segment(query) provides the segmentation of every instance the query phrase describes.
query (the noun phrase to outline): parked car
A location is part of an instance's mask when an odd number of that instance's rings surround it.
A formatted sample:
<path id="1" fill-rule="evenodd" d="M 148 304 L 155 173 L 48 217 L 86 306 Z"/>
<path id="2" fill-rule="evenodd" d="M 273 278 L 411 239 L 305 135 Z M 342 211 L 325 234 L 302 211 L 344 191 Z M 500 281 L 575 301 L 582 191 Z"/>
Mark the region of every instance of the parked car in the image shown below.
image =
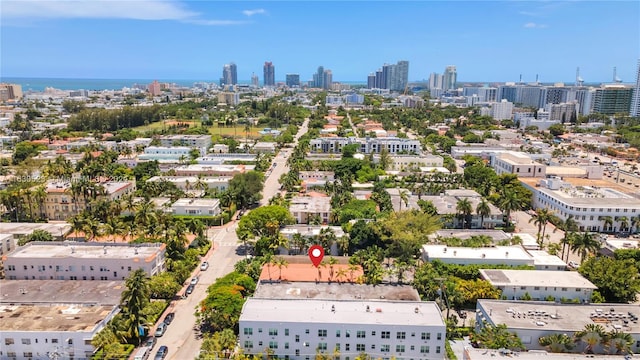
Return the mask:
<path id="1" fill-rule="evenodd" d="M 156 353 L 154 360 L 160 360 L 164 359 L 167 355 L 168 351 L 168 347 L 163 345 L 163 346 L 160 347 Z"/>
<path id="2" fill-rule="evenodd" d="M 200 269 L 202 271 L 206 271 L 208 269 L 209 265 L 210 264 L 206 261 L 205 261 L 201 264 Z"/>
<path id="3" fill-rule="evenodd" d="M 163 322 L 167 325 L 169 325 L 173 320 L 175 316 L 175 313 L 172 312 L 168 314 L 165 317 Z"/>
<path id="4" fill-rule="evenodd" d="M 196 285 L 198 283 L 199 279 L 199 278 L 200 277 L 196 276 L 192 278 L 190 282 L 190 285 Z"/>
<path id="5" fill-rule="evenodd" d="M 163 336 L 166 331 L 166 329 L 167 325 L 163 322 L 164 323 L 160 323 L 156 329 L 155 333 L 155 337 L 159 337 Z"/>
<path id="6" fill-rule="evenodd" d="M 158 340 L 154 337 L 149 337 L 145 342 L 144 346 L 147 347 L 149 347 L 151 349 L 154 347 L 157 341 Z"/>
<path id="7" fill-rule="evenodd" d="M 573 261 L 571 261 L 568 263 L 569 267 L 576 269 L 580 266 L 579 264 Z"/>
<path id="8" fill-rule="evenodd" d="M 187 294 L 185 295 L 190 295 L 193 291 L 195 287 L 195 286 L 191 284 L 191 285 L 188 286 L 185 293 Z"/>

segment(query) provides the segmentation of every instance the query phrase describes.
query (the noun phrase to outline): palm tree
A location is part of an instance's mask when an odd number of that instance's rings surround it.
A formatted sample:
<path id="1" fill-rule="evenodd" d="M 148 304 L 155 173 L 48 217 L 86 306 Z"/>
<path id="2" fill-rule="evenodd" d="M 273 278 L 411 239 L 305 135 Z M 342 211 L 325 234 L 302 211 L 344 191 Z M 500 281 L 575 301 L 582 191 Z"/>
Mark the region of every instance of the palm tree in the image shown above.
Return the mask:
<path id="1" fill-rule="evenodd" d="M 128 326 L 134 339 L 136 339 L 136 344 L 139 344 L 140 338 L 138 328 L 143 323 L 144 319 L 142 312 L 146 305 L 148 304 L 150 296 L 149 279 L 144 269 L 138 269 L 130 273 L 125 282 L 126 289 L 123 292 L 121 296 L 121 307 L 125 316 L 128 321 Z"/>
<path id="2" fill-rule="evenodd" d="M 566 334 L 555 333 L 548 336 L 543 337 L 539 338 L 539 344 L 544 347 L 549 351 L 553 353 L 560 353 L 565 352 L 571 350 L 574 346 L 574 342 L 572 338 Z"/>
<path id="3" fill-rule="evenodd" d="M 546 230 L 547 223 L 555 218 L 553 211 L 548 208 L 540 208 L 536 210 L 534 215 L 530 218 L 529 223 L 533 222 L 534 224 L 538 226 L 537 239 L 538 245 L 543 248 L 544 237 Z"/>
<path id="4" fill-rule="evenodd" d="M 608 334 L 610 341 L 610 347 L 616 350 L 615 354 L 628 354 L 631 352 L 631 348 L 635 341 L 631 334 L 615 330 Z"/>
<path id="5" fill-rule="evenodd" d="M 625 232 L 629 230 L 629 219 L 625 216 L 619 216 L 621 217 L 616 217 L 616 219 L 615 220 L 619 222 L 620 226 L 619 227 L 619 231 L 621 232 Z"/>
<path id="6" fill-rule="evenodd" d="M 476 212 L 480 217 L 480 228 L 484 228 L 484 218 L 488 216 L 490 216 L 491 210 L 488 202 L 483 198 L 482 199 L 478 204 L 476 208 Z"/>
<path id="7" fill-rule="evenodd" d="M 117 217 L 109 217 L 106 223 L 102 226 L 102 230 L 105 235 L 109 236 L 113 236 L 113 242 L 116 242 L 117 236 L 124 236 L 125 233 L 125 229 L 121 220 Z"/>
<path id="8" fill-rule="evenodd" d="M 562 252 L 561 259 L 565 260 L 564 259 L 565 252 L 567 247 L 571 242 L 571 238 L 575 232 L 579 230 L 579 224 L 574 218 L 572 214 L 565 220 L 560 222 L 557 227 L 564 231 L 564 235 L 561 240 L 562 248 Z M 567 252 L 567 263 L 568 259 L 569 252 Z"/>
<path id="9" fill-rule="evenodd" d="M 470 228 L 470 219 L 473 209 L 469 199 L 464 198 L 459 200 L 458 201 L 456 207 L 457 212 L 460 220 L 462 224 L 462 228 Z"/>
<path id="10" fill-rule="evenodd" d="M 599 344 L 605 344 L 608 342 L 606 330 L 599 324 L 587 324 L 584 329 L 575 333 L 576 342 L 581 342 L 585 343 L 584 353 L 593 353 L 593 348 Z"/>
<path id="11" fill-rule="evenodd" d="M 279 280 L 282 280 L 281 274 L 282 270 L 283 267 L 287 268 L 289 264 L 287 260 L 282 257 L 278 257 L 272 262 L 279 270 Z"/>
<path id="12" fill-rule="evenodd" d="M 603 221 L 603 231 L 606 232 L 610 232 L 614 222 L 613 218 L 610 216 L 603 216 L 599 217 L 599 220 Z"/>
<path id="13" fill-rule="evenodd" d="M 307 241 L 307 239 L 301 234 L 297 232 L 293 234 L 291 241 L 293 247 L 297 249 L 297 253 L 300 254 L 304 254 L 306 249 Z"/>
<path id="14" fill-rule="evenodd" d="M 408 205 L 409 197 L 408 193 L 409 194 L 407 190 L 403 189 L 402 188 L 399 192 L 400 201 L 399 206 L 399 211 L 402 211 L 402 203 L 404 203 L 406 208 Z"/>
<path id="15" fill-rule="evenodd" d="M 584 232 L 579 234 L 575 234 L 572 238 L 572 241 L 570 247 L 571 251 L 579 253 L 581 257 L 581 264 L 585 260 L 588 255 L 594 254 L 601 248 L 601 244 L 592 233 Z"/>
<path id="16" fill-rule="evenodd" d="M 640 214 L 639 216 L 633 217 L 631 218 L 630 222 L 631 232 L 634 232 L 634 228 L 636 233 L 640 227 Z"/>
<path id="17" fill-rule="evenodd" d="M 505 214 L 505 224 L 509 225 L 511 220 L 511 212 L 521 210 L 526 206 L 526 200 L 521 199 L 517 192 L 510 188 L 506 188 L 503 193 L 499 203 L 499 207 Z"/>
<path id="18" fill-rule="evenodd" d="M 330 256 L 328 262 L 327 262 L 329 269 L 329 281 L 330 283 L 333 279 L 334 273 L 334 264 L 335 266 L 338 262 L 338 260 L 332 256 Z"/>

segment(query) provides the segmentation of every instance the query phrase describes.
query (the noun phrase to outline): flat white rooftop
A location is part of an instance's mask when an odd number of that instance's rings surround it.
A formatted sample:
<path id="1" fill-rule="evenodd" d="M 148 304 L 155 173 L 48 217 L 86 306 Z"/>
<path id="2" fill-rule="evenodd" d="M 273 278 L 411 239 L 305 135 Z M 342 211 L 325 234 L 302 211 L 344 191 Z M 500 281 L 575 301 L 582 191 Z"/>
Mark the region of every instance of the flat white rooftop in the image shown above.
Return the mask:
<path id="1" fill-rule="evenodd" d="M 577 272 L 573 271 L 554 271 L 532 270 L 518 270 L 496 269 L 480 269 L 480 275 L 494 286 L 531 286 L 568 288 L 597 289 L 596 286 Z"/>
<path id="2" fill-rule="evenodd" d="M 182 198 L 177 200 L 173 203 L 172 207 L 217 207 L 220 203 L 219 199 L 192 198 Z"/>
<path id="3" fill-rule="evenodd" d="M 451 247 L 444 245 L 423 245 L 422 250 L 423 254 L 428 255 L 429 259 L 439 259 L 444 261 L 446 259 L 475 259 L 487 261 L 488 260 L 512 260 L 529 261 L 533 266 L 533 259 L 521 246 L 506 246 L 484 247 L 477 248 L 465 247 Z"/>
<path id="4" fill-rule="evenodd" d="M 534 266 L 544 266 L 546 265 L 551 266 L 566 266 L 566 263 L 559 258 L 558 256 L 550 254 L 543 250 L 528 250 L 528 252 L 534 260 Z"/>
<path id="5" fill-rule="evenodd" d="M 65 242 L 34 242 L 18 248 L 6 256 L 9 258 L 41 258 L 45 259 L 56 258 L 74 258 L 97 259 L 130 259 L 137 258 L 143 261 L 147 258 L 154 256 L 160 252 L 165 246 L 164 244 L 139 244 L 134 246 L 127 244 L 101 243 Z"/>
<path id="6" fill-rule="evenodd" d="M 375 325 L 424 326 L 444 326 L 444 322 L 440 311 L 435 302 L 395 301 L 357 300 L 279 300 L 250 298 L 245 302 L 239 321 L 256 321 L 281 323 L 285 322 L 292 323 L 301 322 L 305 323 L 367 324 Z"/>
<path id="7" fill-rule="evenodd" d="M 591 360 L 595 359 L 594 355 L 574 353 L 553 353 L 542 350 L 512 353 L 502 350 L 486 349 L 469 347 L 465 347 L 465 359 L 470 360 L 489 360 L 508 359 L 529 360 Z M 607 355 L 603 358 L 607 360 L 625 360 L 625 355 Z M 631 355 L 631 359 L 640 359 L 637 355 Z"/>
<path id="8" fill-rule="evenodd" d="M 56 304 L 46 305 L 8 305 L 0 304 L 0 332 L 9 331 L 21 331 L 58 332 L 62 331 L 69 332 L 92 332 L 100 321 L 104 321 L 117 305 L 100 305 L 94 306 L 72 305 L 60 305 Z"/>

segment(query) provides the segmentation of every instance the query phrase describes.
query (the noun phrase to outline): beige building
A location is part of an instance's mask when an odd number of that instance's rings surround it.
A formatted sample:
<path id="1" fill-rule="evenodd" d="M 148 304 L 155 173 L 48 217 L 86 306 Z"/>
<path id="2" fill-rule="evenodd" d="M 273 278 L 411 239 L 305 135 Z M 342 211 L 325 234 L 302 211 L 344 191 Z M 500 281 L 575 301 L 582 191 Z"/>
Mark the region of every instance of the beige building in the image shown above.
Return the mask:
<path id="1" fill-rule="evenodd" d="M 23 97 L 22 88 L 20 84 L 16 84 L 0 83 L 0 101 L 15 100 L 21 99 Z"/>
<path id="2" fill-rule="evenodd" d="M 45 186 L 46 196 L 44 206 L 46 217 L 50 220 L 66 220 L 84 210 L 85 206 L 85 202 L 82 196 L 74 201 L 71 189 L 71 182 L 67 181 L 49 181 Z M 107 182 L 97 183 L 104 188 L 104 195 L 99 195 L 98 198 L 105 198 L 111 200 L 117 200 L 127 194 L 132 193 L 136 190 L 135 181 L 113 182 Z"/>
<path id="3" fill-rule="evenodd" d="M 514 174 L 520 177 L 546 177 L 546 165 L 537 162 L 533 160 L 525 154 L 513 152 L 509 153 L 503 153 L 496 156 L 493 166 L 498 175 L 505 174 Z"/>
<path id="4" fill-rule="evenodd" d="M 227 176 L 232 177 L 237 174 L 250 170 L 246 165 L 211 165 L 193 164 L 189 165 L 179 166 L 174 169 L 176 176 L 196 176 L 200 175 L 205 176 Z"/>
<path id="5" fill-rule="evenodd" d="M 314 218 L 318 217 L 322 224 L 328 224 L 331 211 L 331 198 L 326 196 L 315 196 L 317 193 L 311 193 L 312 196 L 299 196 L 291 198 L 291 204 L 289 209 L 298 224 L 307 224 Z"/>
<path id="6" fill-rule="evenodd" d="M 165 244 L 141 244 L 133 245 L 118 243 L 55 242 L 32 242 L 2 257 L 5 268 L 6 278 L 10 280 L 124 280 L 131 271 L 141 268 L 150 276 L 160 273 L 165 270 Z"/>

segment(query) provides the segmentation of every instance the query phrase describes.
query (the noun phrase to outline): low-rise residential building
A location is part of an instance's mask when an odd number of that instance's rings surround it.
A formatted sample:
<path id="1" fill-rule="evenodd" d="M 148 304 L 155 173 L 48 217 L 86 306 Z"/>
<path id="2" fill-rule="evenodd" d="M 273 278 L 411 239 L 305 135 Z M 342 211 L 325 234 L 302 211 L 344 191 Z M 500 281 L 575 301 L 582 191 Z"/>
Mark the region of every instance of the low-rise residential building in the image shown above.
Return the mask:
<path id="1" fill-rule="evenodd" d="M 0 233 L 0 256 L 11 251 L 16 248 L 17 244 L 17 238 L 15 237 L 11 234 L 6 234 Z"/>
<path id="2" fill-rule="evenodd" d="M 245 354 L 264 353 L 266 348 L 276 356 L 309 360 L 315 358 L 317 353 L 332 354 L 337 351 L 344 358 L 354 358 L 363 352 L 375 357 L 394 357 L 408 359 L 445 359 L 445 325 L 436 302 L 360 300 L 321 300 L 309 299 L 299 300 L 250 298 L 244 304 L 239 322 L 239 343 Z"/>
<path id="3" fill-rule="evenodd" d="M 170 207 L 174 215 L 204 216 L 215 216 L 220 215 L 221 212 L 219 199 L 198 198 L 183 198 L 175 201 Z"/>
<path id="4" fill-rule="evenodd" d="M 429 201 L 436 207 L 439 215 L 449 215 L 445 224 L 446 227 L 458 228 L 462 228 L 463 224 L 458 215 L 457 206 L 458 202 L 464 199 L 468 200 L 474 210 L 477 209 L 478 205 L 482 200 L 482 196 L 474 190 L 462 189 L 456 190 L 447 190 L 442 194 L 438 196 L 422 196 L 422 200 Z M 491 229 L 504 225 L 503 213 L 494 205 L 488 202 L 490 213 L 488 216 L 481 217 L 474 211 L 470 216 L 470 220 L 467 225 L 472 229 Z"/>
<path id="5" fill-rule="evenodd" d="M 310 140 L 310 148 L 312 152 L 333 153 L 339 153 L 345 145 L 354 144 L 359 144 L 359 153 L 370 154 L 370 153 L 379 154 L 384 148 L 390 154 L 396 154 L 400 153 L 409 154 L 417 154 L 421 153 L 421 145 L 419 140 L 415 140 L 395 137 L 373 138 L 359 138 L 351 137 L 347 138 L 341 137 L 325 137 Z"/>
<path id="6" fill-rule="evenodd" d="M 42 209 L 49 220 L 66 220 L 84 210 L 85 206 L 85 202 L 81 194 L 74 198 L 71 181 L 61 181 L 57 181 L 48 181 L 45 187 L 46 197 Z M 135 181 L 107 181 L 94 184 L 98 187 L 103 187 L 104 193 L 97 195 L 97 198 L 103 198 L 107 200 L 117 200 L 126 195 L 132 193 L 136 190 Z"/>
<path id="7" fill-rule="evenodd" d="M 317 193 L 310 193 L 306 196 L 296 196 L 291 199 L 289 210 L 298 224 L 308 224 L 313 221 L 314 218 L 319 219 L 322 224 L 326 224 L 329 223 L 329 219 L 331 212 L 331 198 L 325 195 Z"/>
<path id="8" fill-rule="evenodd" d="M 191 148 L 184 146 L 167 147 L 155 146 L 150 146 L 145 148 L 143 154 L 138 155 L 138 160 L 143 161 L 151 161 L 155 160 L 162 161 L 172 161 L 176 163 L 180 161 L 189 161 Z"/>
<path id="9" fill-rule="evenodd" d="M 272 154 L 275 153 L 277 144 L 274 142 L 257 142 L 254 146 L 253 144 L 252 151 L 255 153 L 268 153 Z"/>
<path id="10" fill-rule="evenodd" d="M 350 236 L 339 226 L 317 225 L 288 225 L 280 230 L 280 234 L 284 236 L 289 241 L 289 245 L 285 249 L 284 247 L 279 249 L 279 254 L 288 254 L 301 253 L 300 249 L 298 248 L 293 240 L 295 235 L 298 234 L 308 241 L 316 239 L 324 233 L 331 232 L 335 237 L 336 241 L 340 241 L 342 238 Z M 330 245 L 330 255 L 339 255 L 339 244 L 335 242 Z"/>
<path id="11" fill-rule="evenodd" d="M 421 250 L 423 261 L 429 261 L 438 260 L 447 264 L 457 264 L 461 265 L 478 264 L 482 265 L 487 264 L 495 265 L 502 264 L 510 266 L 534 266 L 534 260 L 521 246 L 501 246 L 476 248 L 466 247 L 452 247 L 445 245 L 423 245 Z"/>
<path id="12" fill-rule="evenodd" d="M 620 331 L 630 334 L 633 339 L 630 349 L 632 353 L 640 352 L 640 327 L 637 322 L 640 312 L 637 304 L 565 304 L 550 302 L 518 301 L 510 301 L 479 299 L 476 306 L 476 331 L 485 326 L 496 326 L 500 324 L 505 324 L 509 332 L 515 332 L 528 350 L 542 350 L 546 348 L 538 343 L 540 338 L 555 334 L 565 334 L 571 337 L 578 332 L 584 330 L 585 326 L 599 324 L 608 332 Z M 570 351 L 581 354 L 585 349 L 585 344 L 580 344 Z M 602 344 L 596 344 L 593 349 L 594 354 L 603 354 Z"/>
<path id="13" fill-rule="evenodd" d="M 182 146 L 190 148 L 197 148 L 202 151 L 200 152 L 204 155 L 211 146 L 212 140 L 210 135 L 165 135 L 158 138 L 161 144 L 161 146 L 166 147 Z"/>
<path id="14" fill-rule="evenodd" d="M 189 165 L 179 166 L 172 169 L 175 171 L 175 175 L 180 176 L 227 176 L 232 177 L 237 174 L 252 170 L 255 166 L 241 165 L 214 165 L 194 164 Z"/>
<path id="15" fill-rule="evenodd" d="M 27 281 L 12 280 L 8 281 L 0 281 L 3 296 L 0 300 L 0 312 L 3 316 L 0 326 L 1 359 L 77 359 L 84 360 L 92 358 L 95 349 L 91 342 L 98 332 L 103 329 L 119 311 L 120 296 L 125 287 L 123 281 L 98 281 L 88 282 L 45 280 L 33 280 Z"/>
<path id="16" fill-rule="evenodd" d="M 427 154 L 425 155 L 389 155 L 389 167 L 385 170 L 398 171 L 405 171 L 416 170 L 422 167 L 443 167 L 443 158 L 440 156 Z M 380 155 L 374 155 L 374 162 L 378 163 L 380 160 Z"/>
<path id="17" fill-rule="evenodd" d="M 199 190 L 203 191 L 207 189 L 216 189 L 220 191 L 224 191 L 228 188 L 229 182 L 233 177 L 226 177 L 222 176 L 210 177 L 184 176 L 155 176 L 147 180 L 147 182 L 158 182 L 167 181 L 172 183 L 185 192 L 190 192 Z"/>
<path id="18" fill-rule="evenodd" d="M 131 271 L 141 268 L 150 276 L 157 274 L 165 270 L 165 244 L 138 244 L 134 245 L 113 243 L 61 242 L 32 242 L 3 256 L 6 278 L 12 280 L 124 280 Z"/>
<path id="19" fill-rule="evenodd" d="M 534 209 L 547 208 L 562 220 L 566 220 L 570 216 L 579 223 L 579 231 L 608 232 L 631 232 L 631 219 L 640 216 L 640 200 L 636 194 L 622 192 L 620 187 L 611 188 L 605 180 L 590 180 L 591 185 L 572 185 L 573 179 L 521 179 L 522 183 L 533 193 L 533 205 Z M 580 179 L 574 179 L 580 183 Z"/>
<path id="20" fill-rule="evenodd" d="M 498 175 L 505 174 L 514 174 L 520 177 L 546 177 L 546 165 L 536 162 L 524 153 L 511 152 L 509 153 L 503 153 L 496 155 L 493 164 L 494 169 Z"/>
<path id="21" fill-rule="evenodd" d="M 571 301 L 577 301 L 581 303 L 590 301 L 593 291 L 598 289 L 596 286 L 577 272 L 573 271 L 559 271 L 517 270 L 495 269 L 480 269 L 480 274 L 481 278 L 488 281 L 493 286 L 501 291 L 503 298 L 515 300 L 528 297 L 533 300 L 538 300 L 543 301 L 547 300 L 554 301 L 558 300 Z"/>

